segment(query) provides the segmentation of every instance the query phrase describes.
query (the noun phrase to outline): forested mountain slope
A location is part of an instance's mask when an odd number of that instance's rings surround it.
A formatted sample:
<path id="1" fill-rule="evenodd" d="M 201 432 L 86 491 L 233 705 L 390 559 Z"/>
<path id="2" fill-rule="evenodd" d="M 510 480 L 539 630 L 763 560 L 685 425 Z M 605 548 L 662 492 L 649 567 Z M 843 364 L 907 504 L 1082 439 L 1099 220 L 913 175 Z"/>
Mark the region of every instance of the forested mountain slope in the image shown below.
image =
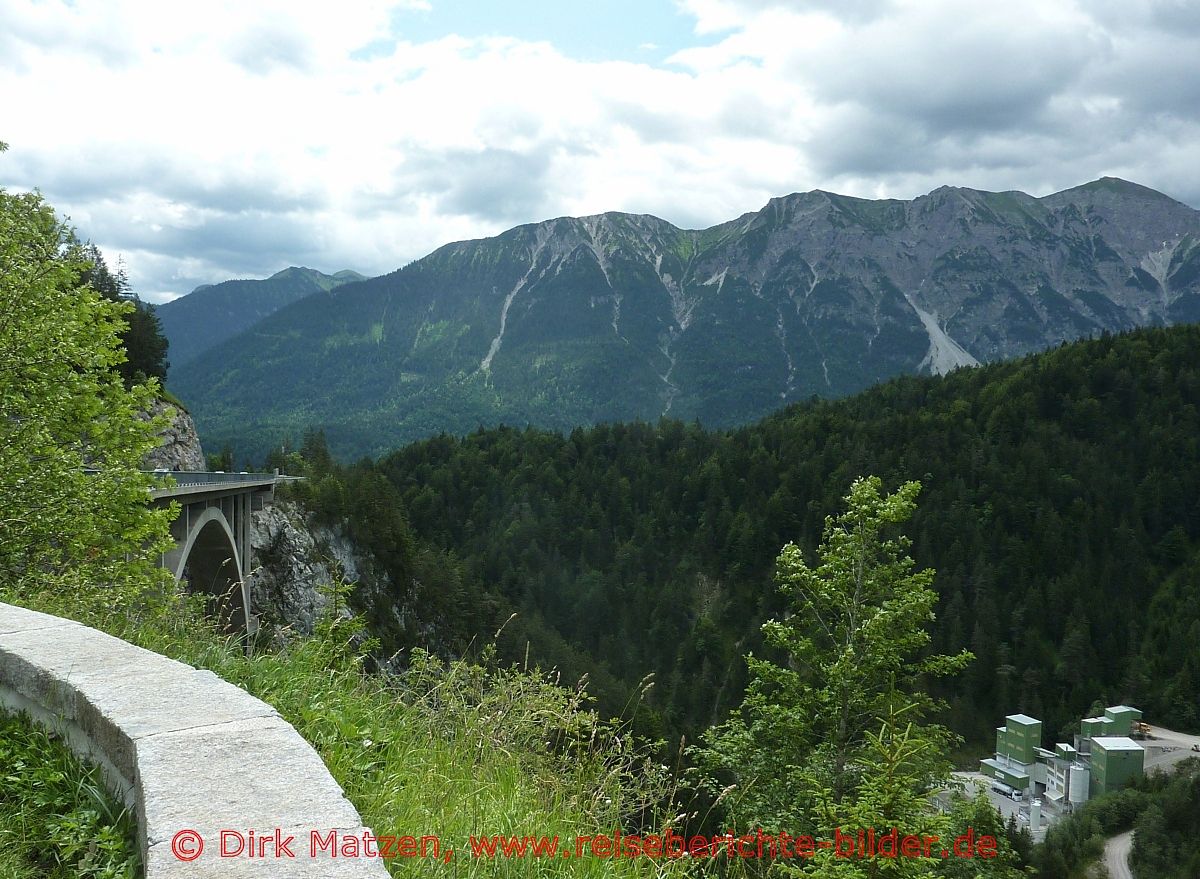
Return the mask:
<path id="1" fill-rule="evenodd" d="M 761 210 L 704 231 L 683 230 L 655 217 L 613 213 L 524 225 L 489 239 L 450 244 L 397 272 L 294 303 L 172 373 L 171 388 L 193 407 L 207 443 L 255 456 L 310 427 L 324 428 L 336 455 L 381 454 L 415 438 L 503 423 L 568 430 L 579 425 L 665 416 L 721 428 L 745 424 L 795 400 L 844 396 L 896 375 L 945 372 L 956 366 L 1013 357 L 1105 331 L 1200 320 L 1200 213 L 1153 190 L 1110 177 L 1044 197 L 943 187 L 911 201 L 855 199 L 816 190 L 772 200 Z"/>
<path id="2" fill-rule="evenodd" d="M 157 314 L 170 344 L 171 363 L 178 369 L 216 345 L 240 333 L 284 306 L 317 292 L 328 291 L 343 284 L 363 280 L 364 276 L 346 269 L 330 276 L 309 268 L 289 267 L 263 280 L 240 279 L 199 287 L 188 294 L 157 307 Z"/>
<path id="3" fill-rule="evenodd" d="M 940 601 L 932 648 L 945 653 L 968 647 L 978 658 L 947 696 L 953 728 L 982 741 L 1001 716 L 1020 710 L 1044 719 L 1054 734 L 1096 703 L 1137 703 L 1153 721 L 1194 729 L 1200 724 L 1200 401 L 1200 328 L 1184 325 L 1071 344 L 1043 354 L 936 377 L 901 378 L 845 400 L 804 403 L 735 432 L 711 432 L 675 421 L 580 428 L 566 436 L 538 430 L 495 429 L 415 443 L 377 462 L 345 469 L 311 486 L 380 547 L 395 528 L 411 556 L 432 552 L 443 561 L 427 566 L 422 587 L 459 604 L 484 639 L 512 607 L 522 611 L 500 639 L 512 657 L 557 663 L 569 677 L 588 671 L 612 711 L 648 671 L 657 676 L 647 704 L 673 728 L 698 729 L 736 703 L 745 680 L 742 655 L 758 645 L 758 623 L 779 610 L 770 569 L 781 545 L 790 540 L 814 548 L 825 517 L 858 474 L 879 474 L 889 487 L 914 477 L 925 485 L 911 527 L 917 563 L 935 568 Z"/>

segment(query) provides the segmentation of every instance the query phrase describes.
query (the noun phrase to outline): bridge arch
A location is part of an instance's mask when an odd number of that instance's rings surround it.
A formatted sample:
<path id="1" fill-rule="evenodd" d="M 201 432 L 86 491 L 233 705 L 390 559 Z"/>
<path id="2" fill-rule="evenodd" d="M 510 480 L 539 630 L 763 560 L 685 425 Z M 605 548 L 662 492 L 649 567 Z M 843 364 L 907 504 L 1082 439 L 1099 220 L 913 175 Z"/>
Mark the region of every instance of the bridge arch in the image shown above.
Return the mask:
<path id="1" fill-rule="evenodd" d="M 254 512 L 273 500 L 278 474 L 202 472 L 183 471 L 166 474 L 170 479 L 158 482 L 151 491 L 151 503 L 160 506 L 177 505 L 178 511 L 170 526 L 173 545 L 160 556 L 160 565 L 170 570 L 177 586 L 186 578 L 189 591 L 204 593 L 208 602 L 207 609 L 227 632 L 254 636 L 257 626 L 246 578 L 252 566 L 252 521 Z"/>
<path id="2" fill-rule="evenodd" d="M 190 591 L 205 594 L 208 614 L 217 620 L 222 628 L 234 632 L 247 632 L 247 610 L 250 604 L 241 563 L 241 552 L 231 524 L 219 506 L 208 506 L 188 522 L 188 531 L 182 543 L 174 573 L 176 585 L 186 578 Z"/>

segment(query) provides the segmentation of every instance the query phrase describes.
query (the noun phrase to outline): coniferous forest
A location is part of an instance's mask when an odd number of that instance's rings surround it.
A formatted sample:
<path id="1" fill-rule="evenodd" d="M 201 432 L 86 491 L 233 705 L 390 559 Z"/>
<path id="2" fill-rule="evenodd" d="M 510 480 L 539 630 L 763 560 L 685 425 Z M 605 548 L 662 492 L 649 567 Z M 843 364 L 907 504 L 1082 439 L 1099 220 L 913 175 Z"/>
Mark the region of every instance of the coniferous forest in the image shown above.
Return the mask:
<path id="1" fill-rule="evenodd" d="M 142 301 L 132 288 L 123 265 L 119 266 L 115 275 L 110 269 L 99 248 L 90 243 L 82 247 L 81 254 L 84 266 L 81 281 L 109 302 L 127 302 L 134 307 L 122 316 L 125 328 L 121 334 L 121 341 L 126 358 L 117 368 L 127 386 L 153 378 L 165 380 L 169 364 L 167 357 L 168 341 L 163 333 L 154 306 Z"/>
<path id="2" fill-rule="evenodd" d="M 442 629 L 451 644 L 489 638 L 513 610 L 499 640 L 511 659 L 530 657 L 573 678 L 585 674 L 603 709 L 616 713 L 630 703 L 647 673 L 655 681 L 638 710 L 643 730 L 656 734 L 696 733 L 738 704 L 746 682 L 744 655 L 761 649 L 759 626 L 783 608 L 772 582 L 774 559 L 788 540 L 812 553 L 828 515 L 859 474 L 879 474 L 888 490 L 911 478 L 923 483 L 910 533 L 917 565 L 935 568 L 938 603 L 930 652 L 970 650 L 977 658 L 944 692 L 947 725 L 978 747 L 999 718 L 1019 710 L 1043 719 L 1054 735 L 1099 703 L 1137 703 L 1155 723 L 1195 729 L 1200 717 L 1200 611 L 1200 327 L 1183 326 L 1104 337 L 1018 360 L 933 377 L 898 379 L 842 401 L 810 401 L 737 431 L 714 432 L 674 421 L 596 426 L 565 435 L 537 430 L 488 429 L 460 438 L 444 435 L 347 468 L 334 465 L 316 434 L 306 442 L 309 501 L 382 554 L 397 583 L 414 584 L 433 612 L 454 623 Z"/>

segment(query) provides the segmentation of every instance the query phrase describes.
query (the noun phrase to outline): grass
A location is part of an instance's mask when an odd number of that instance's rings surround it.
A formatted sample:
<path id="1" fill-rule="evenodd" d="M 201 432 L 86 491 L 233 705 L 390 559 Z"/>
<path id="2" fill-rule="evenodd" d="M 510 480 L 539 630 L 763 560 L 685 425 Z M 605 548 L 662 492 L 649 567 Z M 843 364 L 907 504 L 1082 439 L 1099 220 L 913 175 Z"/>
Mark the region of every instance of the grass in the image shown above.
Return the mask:
<path id="1" fill-rule="evenodd" d="M 172 393 L 164 387 L 159 387 L 157 392 L 160 398 L 165 402 L 175 407 L 182 412 L 190 414 L 186 406 Z"/>
<path id="2" fill-rule="evenodd" d="M 56 736 L 32 724 L 27 717 L 0 713 L 0 875 L 6 879 L 129 879 L 142 875 L 135 818 L 105 790 L 98 770 L 82 764 Z"/>
<path id="3" fill-rule="evenodd" d="M 683 875 L 685 862 L 638 858 L 473 859 L 468 842 L 470 835 L 557 836 L 570 847 L 576 834 L 663 832 L 672 820 L 672 772 L 649 759 L 650 749 L 634 742 L 623 724 L 602 721 L 591 709 L 583 686 L 567 686 L 536 669 L 497 667 L 490 647 L 473 661 L 444 661 L 414 650 L 402 675 L 386 676 L 365 672 L 368 647 L 358 620 L 326 619 L 311 638 L 295 638 L 285 649 L 248 656 L 238 644 L 215 633 L 191 601 L 170 602 L 144 617 L 80 613 L 75 601 L 44 594 L 26 606 L 74 617 L 155 651 L 213 671 L 274 706 L 316 748 L 367 824 L 379 836 L 437 836 L 456 853 L 450 862 L 397 858 L 386 863 L 393 875 L 480 877 Z"/>

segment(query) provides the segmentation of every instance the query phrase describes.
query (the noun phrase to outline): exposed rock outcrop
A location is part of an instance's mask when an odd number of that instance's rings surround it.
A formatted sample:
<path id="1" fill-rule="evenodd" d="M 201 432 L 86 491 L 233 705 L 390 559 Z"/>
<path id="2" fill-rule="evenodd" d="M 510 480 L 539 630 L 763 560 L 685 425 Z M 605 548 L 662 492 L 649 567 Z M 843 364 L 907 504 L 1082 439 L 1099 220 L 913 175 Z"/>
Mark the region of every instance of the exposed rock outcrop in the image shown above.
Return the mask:
<path id="1" fill-rule="evenodd" d="M 340 607 L 336 611 L 344 618 L 359 612 L 372 620 L 372 634 L 381 635 L 380 627 L 404 632 L 407 614 L 395 598 L 390 577 L 369 554 L 361 550 L 338 528 L 319 523 L 295 500 L 279 498 L 253 514 L 251 531 L 254 565 L 247 579 L 253 608 L 261 626 L 277 644 L 286 641 L 290 633 L 309 635 L 329 605 L 329 587 L 336 583 L 353 583 L 352 608 Z"/>
<path id="2" fill-rule="evenodd" d="M 205 455 L 201 446 L 193 419 L 187 411 L 163 400 L 157 400 L 148 413 L 144 416 L 147 420 L 165 414 L 171 415 L 171 422 L 160 434 L 160 446 L 143 458 L 142 467 L 147 470 L 160 469 L 175 471 L 194 471 L 206 469 Z"/>

